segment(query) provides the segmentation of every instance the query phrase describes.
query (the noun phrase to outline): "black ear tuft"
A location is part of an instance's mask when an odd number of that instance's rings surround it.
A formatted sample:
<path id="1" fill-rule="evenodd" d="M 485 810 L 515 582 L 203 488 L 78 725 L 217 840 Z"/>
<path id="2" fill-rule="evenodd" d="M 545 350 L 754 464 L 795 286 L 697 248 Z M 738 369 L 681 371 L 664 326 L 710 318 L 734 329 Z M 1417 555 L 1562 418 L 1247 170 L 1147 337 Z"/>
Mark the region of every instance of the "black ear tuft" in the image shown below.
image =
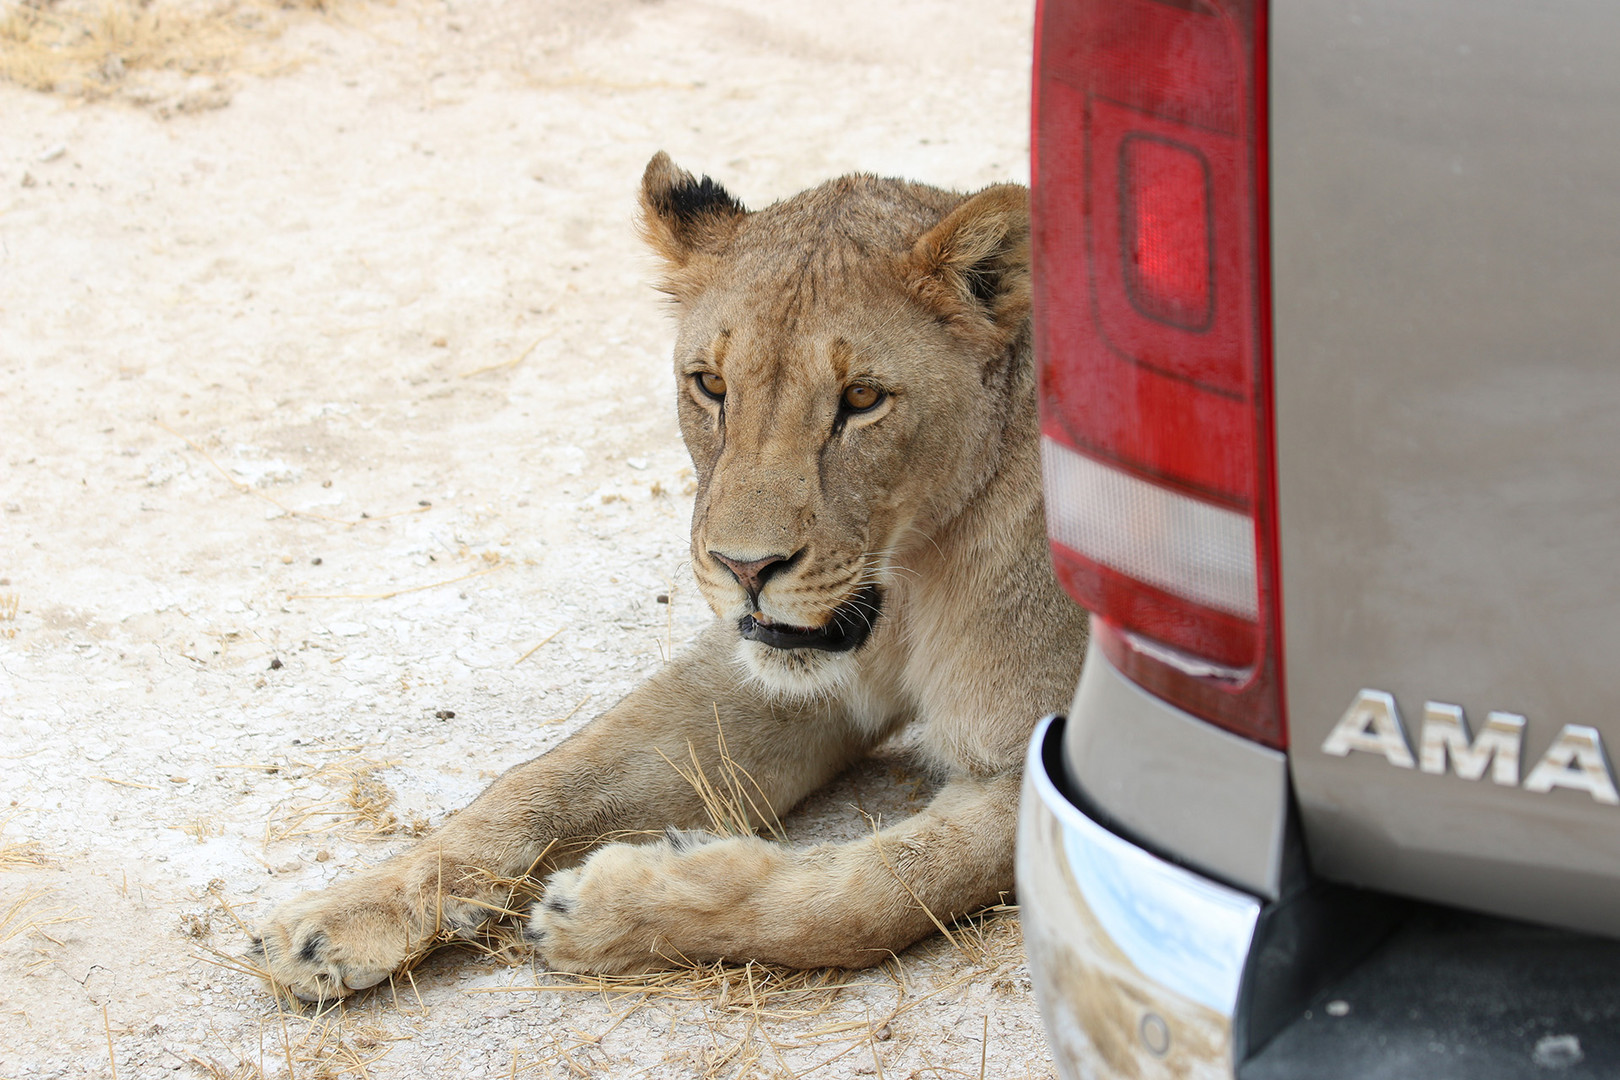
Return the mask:
<path id="1" fill-rule="evenodd" d="M 659 151 L 649 163 L 643 177 L 641 192 L 643 233 L 648 241 L 674 271 L 684 268 L 698 255 L 714 254 L 723 249 L 748 211 L 743 204 L 707 175 L 697 178 L 674 164 L 667 154 Z M 672 280 L 665 282 L 676 295 L 684 290 L 682 286 Z"/>
<path id="2" fill-rule="evenodd" d="M 654 211 L 684 227 L 690 227 L 700 219 L 712 215 L 736 216 L 746 213 L 744 205 L 706 174 L 696 181 L 686 173 L 680 182 L 652 194 Z"/>

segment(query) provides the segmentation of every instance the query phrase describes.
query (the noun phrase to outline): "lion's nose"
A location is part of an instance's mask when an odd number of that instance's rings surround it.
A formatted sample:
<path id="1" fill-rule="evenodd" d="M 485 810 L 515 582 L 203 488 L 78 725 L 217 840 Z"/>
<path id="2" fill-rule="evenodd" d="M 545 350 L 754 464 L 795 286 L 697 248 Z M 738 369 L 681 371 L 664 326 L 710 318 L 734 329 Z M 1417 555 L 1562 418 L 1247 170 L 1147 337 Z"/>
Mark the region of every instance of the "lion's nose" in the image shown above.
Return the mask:
<path id="1" fill-rule="evenodd" d="M 759 595 L 768 580 L 778 572 L 791 566 L 799 557 L 799 552 L 792 555 L 772 555 L 753 560 L 736 559 L 711 549 L 708 554 L 727 567 L 748 594 L 751 602 L 757 607 Z"/>

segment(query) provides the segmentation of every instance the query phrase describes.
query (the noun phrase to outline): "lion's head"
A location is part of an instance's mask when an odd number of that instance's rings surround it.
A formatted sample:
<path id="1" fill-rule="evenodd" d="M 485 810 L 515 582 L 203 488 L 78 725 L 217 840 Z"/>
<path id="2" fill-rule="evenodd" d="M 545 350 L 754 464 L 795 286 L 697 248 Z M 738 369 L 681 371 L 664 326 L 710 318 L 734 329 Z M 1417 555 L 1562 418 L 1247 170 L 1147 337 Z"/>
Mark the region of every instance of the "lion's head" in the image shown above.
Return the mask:
<path id="1" fill-rule="evenodd" d="M 699 479 L 691 536 L 695 576 L 715 614 L 737 626 L 739 654 L 756 678 L 782 692 L 801 694 L 830 691 L 851 674 L 858 655 L 893 632 L 892 605 L 912 557 L 951 529 L 995 472 L 1005 429 L 1032 399 L 1027 349 L 1029 302 L 1027 193 L 1011 184 L 967 196 L 898 180 L 849 175 L 752 213 L 708 177 L 698 180 L 659 153 L 645 171 L 641 193 L 644 232 L 666 267 L 661 287 L 675 300 L 679 321 L 674 355 L 681 427 Z"/>

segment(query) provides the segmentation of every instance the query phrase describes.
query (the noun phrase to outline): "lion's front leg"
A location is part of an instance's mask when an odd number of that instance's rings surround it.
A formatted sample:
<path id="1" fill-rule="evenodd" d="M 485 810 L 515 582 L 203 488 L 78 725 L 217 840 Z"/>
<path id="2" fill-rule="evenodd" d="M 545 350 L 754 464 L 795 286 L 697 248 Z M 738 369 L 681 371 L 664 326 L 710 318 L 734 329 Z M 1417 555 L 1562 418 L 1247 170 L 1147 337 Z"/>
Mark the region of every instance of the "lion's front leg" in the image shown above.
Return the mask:
<path id="1" fill-rule="evenodd" d="M 870 746 L 876 735 L 852 728 L 840 707 L 826 703 L 792 706 L 763 700 L 740 685 L 729 656 L 732 632 L 722 626 L 560 747 L 510 770 L 424 842 L 379 865 L 278 906 L 260 928 L 259 956 L 272 982 L 307 1000 L 332 1000 L 381 981 L 446 934 L 469 935 L 514 902 L 509 881 L 571 865 L 606 838 L 704 824 L 703 800 L 675 764 L 698 765 L 710 776 L 722 775 L 719 724 L 724 731 L 726 768 L 740 768 L 752 779 L 750 815 L 782 813 Z"/>
<path id="2" fill-rule="evenodd" d="M 764 961 L 795 967 L 864 967 L 880 962 L 954 918 L 992 904 L 1011 891 L 1019 777 L 1010 774 L 985 781 L 962 779 L 949 784 L 922 813 L 861 841 L 798 850 L 754 837 L 724 839 L 678 832 L 652 845 L 614 845 L 601 849 L 578 868 L 554 873 L 530 917 L 529 934 L 553 968 L 570 972 L 630 973 L 718 959 Z"/>

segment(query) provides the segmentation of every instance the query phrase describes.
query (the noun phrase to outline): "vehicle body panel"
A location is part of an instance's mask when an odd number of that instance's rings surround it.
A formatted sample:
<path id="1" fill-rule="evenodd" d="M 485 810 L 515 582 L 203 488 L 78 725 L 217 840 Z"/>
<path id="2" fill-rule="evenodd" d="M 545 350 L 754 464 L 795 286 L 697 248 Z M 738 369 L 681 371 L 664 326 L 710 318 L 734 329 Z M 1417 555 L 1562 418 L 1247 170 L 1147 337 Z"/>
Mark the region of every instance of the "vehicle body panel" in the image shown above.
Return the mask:
<path id="1" fill-rule="evenodd" d="M 1379 753 L 1324 754 L 1323 742 L 1360 691 L 1371 688 L 1394 695 L 1415 755 L 1426 701 L 1460 706 L 1476 734 L 1492 710 L 1526 716 L 1521 782 L 1566 724 L 1589 725 L 1620 746 L 1620 144 L 1620 6 L 1600 0 L 1537 6 L 1502 0 L 1438 4 L 1285 0 L 1272 8 L 1271 35 L 1275 379 L 1285 665 L 1292 774 L 1313 867 L 1336 880 L 1620 935 L 1620 809 L 1579 790 L 1537 791 L 1400 766 Z"/>
<path id="2" fill-rule="evenodd" d="M 1270 900 L 1279 896 L 1288 793 L 1285 755 L 1228 733 L 1168 705 L 1126 679 L 1093 642 L 1062 739 L 1067 776 L 1116 829 L 1161 852 L 1171 852 L 1201 872 Z"/>

